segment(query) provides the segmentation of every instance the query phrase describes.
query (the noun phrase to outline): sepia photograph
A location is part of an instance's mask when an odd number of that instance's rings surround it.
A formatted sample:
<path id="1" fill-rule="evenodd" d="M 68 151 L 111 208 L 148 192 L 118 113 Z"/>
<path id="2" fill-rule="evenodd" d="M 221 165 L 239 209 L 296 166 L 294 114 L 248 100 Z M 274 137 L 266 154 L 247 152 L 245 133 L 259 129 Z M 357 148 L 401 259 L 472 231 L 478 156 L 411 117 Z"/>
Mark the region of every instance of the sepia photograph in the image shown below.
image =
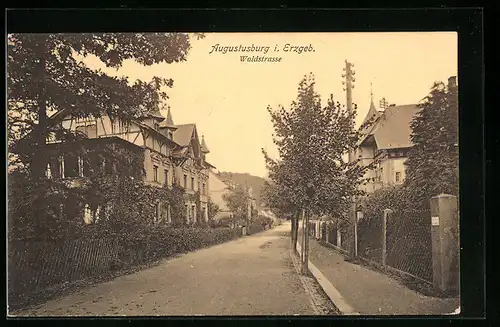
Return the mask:
<path id="1" fill-rule="evenodd" d="M 141 33 L 14 33 L 6 35 L 7 145 L 7 316 L 12 317 L 269 316 L 401 316 L 460 315 L 458 34 L 454 32 L 389 32 Z"/>

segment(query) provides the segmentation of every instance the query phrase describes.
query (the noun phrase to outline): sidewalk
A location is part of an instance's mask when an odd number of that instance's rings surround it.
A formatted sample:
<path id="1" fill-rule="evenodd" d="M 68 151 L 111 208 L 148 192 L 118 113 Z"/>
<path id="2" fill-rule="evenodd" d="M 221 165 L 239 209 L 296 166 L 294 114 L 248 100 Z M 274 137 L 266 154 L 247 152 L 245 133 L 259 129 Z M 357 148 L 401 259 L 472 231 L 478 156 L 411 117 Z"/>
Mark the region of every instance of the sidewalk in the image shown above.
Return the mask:
<path id="1" fill-rule="evenodd" d="M 458 298 L 450 298 L 444 299 L 425 296 L 409 289 L 388 276 L 362 266 L 344 261 L 344 257 L 335 250 L 323 246 L 313 238 L 310 238 L 310 244 L 309 261 L 313 263 L 338 291 L 346 302 L 356 311 L 363 315 L 439 315 L 453 313 L 460 303 Z"/>

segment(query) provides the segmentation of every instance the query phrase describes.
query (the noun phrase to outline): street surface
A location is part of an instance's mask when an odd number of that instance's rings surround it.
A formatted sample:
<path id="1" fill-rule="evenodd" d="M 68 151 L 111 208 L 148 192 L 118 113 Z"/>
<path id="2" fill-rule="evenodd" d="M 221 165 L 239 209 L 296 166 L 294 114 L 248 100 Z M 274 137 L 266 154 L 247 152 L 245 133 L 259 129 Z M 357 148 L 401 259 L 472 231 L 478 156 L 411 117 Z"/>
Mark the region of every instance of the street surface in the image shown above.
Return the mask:
<path id="1" fill-rule="evenodd" d="M 241 238 L 233 241 L 166 260 L 154 267 L 81 290 L 72 295 L 49 301 L 30 310 L 14 313 L 17 316 L 145 316 L 158 315 L 162 316 L 195 315 L 303 315 L 334 314 L 333 307 L 311 277 L 301 276 L 297 273 L 297 260 L 292 260 L 290 249 L 289 223 L 258 234 Z"/>

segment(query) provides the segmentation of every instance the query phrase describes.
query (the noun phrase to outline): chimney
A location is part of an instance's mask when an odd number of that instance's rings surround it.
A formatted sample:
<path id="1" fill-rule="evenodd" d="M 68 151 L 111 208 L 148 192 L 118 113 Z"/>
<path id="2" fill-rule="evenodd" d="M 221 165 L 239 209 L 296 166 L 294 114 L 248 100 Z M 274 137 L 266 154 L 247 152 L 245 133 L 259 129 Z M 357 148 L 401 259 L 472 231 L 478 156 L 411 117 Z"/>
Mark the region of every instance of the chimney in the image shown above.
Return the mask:
<path id="1" fill-rule="evenodd" d="M 448 88 L 452 88 L 457 86 L 456 81 L 457 76 L 456 78 L 456 76 L 452 76 L 448 78 Z"/>

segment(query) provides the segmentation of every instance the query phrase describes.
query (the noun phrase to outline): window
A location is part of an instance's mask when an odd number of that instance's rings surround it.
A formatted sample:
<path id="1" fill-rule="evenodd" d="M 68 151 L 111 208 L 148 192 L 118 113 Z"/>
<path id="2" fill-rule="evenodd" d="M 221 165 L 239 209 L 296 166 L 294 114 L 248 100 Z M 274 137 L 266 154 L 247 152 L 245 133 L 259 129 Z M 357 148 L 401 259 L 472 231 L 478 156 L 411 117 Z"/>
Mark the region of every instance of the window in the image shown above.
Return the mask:
<path id="1" fill-rule="evenodd" d="M 64 159 L 64 158 L 65 157 L 61 156 L 58 161 L 59 165 L 59 174 L 60 178 L 65 178 Z"/>
<path id="2" fill-rule="evenodd" d="M 76 131 L 80 132 L 87 136 L 89 138 L 96 138 L 97 136 L 97 124 L 87 124 L 89 125 L 84 125 L 76 127 Z"/>
<path id="3" fill-rule="evenodd" d="M 194 177 L 191 177 L 191 189 L 194 190 L 195 188 Z"/>
<path id="4" fill-rule="evenodd" d="M 203 183 L 202 190 L 202 194 L 205 195 L 206 193 L 206 185 L 207 184 Z"/>
<path id="5" fill-rule="evenodd" d="M 173 139 L 173 135 L 172 131 L 169 131 L 168 134 L 168 138 L 172 140 Z"/>
<path id="6" fill-rule="evenodd" d="M 61 175 L 61 164 L 60 160 L 62 160 L 61 158 L 57 157 L 53 158 L 51 158 L 48 164 L 49 166 L 50 164 L 50 177 L 48 175 L 48 178 L 59 178 L 63 177 Z M 48 169 L 49 171 L 49 167 L 47 167 Z"/>
<path id="7" fill-rule="evenodd" d="M 78 159 L 78 166 L 79 176 L 82 177 L 84 176 L 84 162 L 83 157 L 79 156 Z"/>
<path id="8" fill-rule="evenodd" d="M 79 165 L 80 161 L 79 157 L 73 154 L 66 154 L 64 158 L 64 173 L 63 177 L 78 177 L 80 173 Z"/>
<path id="9" fill-rule="evenodd" d="M 158 166 L 154 166 L 153 169 L 154 177 L 154 181 L 157 182 L 158 180 Z"/>
<path id="10" fill-rule="evenodd" d="M 169 176 L 168 171 L 166 168 L 164 171 L 165 185 L 169 185 L 169 181 L 168 178 Z"/>
<path id="11" fill-rule="evenodd" d="M 156 203 L 155 206 L 155 210 L 154 219 L 153 221 L 155 224 L 159 222 L 160 218 L 160 206 L 159 208 L 160 204 L 158 203 Z"/>
<path id="12" fill-rule="evenodd" d="M 188 224 L 190 220 L 189 217 L 189 207 L 186 203 L 185 205 L 186 215 L 186 220 Z"/>
<path id="13" fill-rule="evenodd" d="M 191 207 L 191 218 L 192 222 L 196 222 L 196 207 L 197 206 L 193 205 Z"/>
<path id="14" fill-rule="evenodd" d="M 206 221 L 208 221 L 208 218 L 206 214 L 206 209 L 204 206 L 202 209 L 202 217 L 200 217 Z"/>
<path id="15" fill-rule="evenodd" d="M 95 223 L 97 224 L 100 220 L 104 218 L 106 213 L 105 212 L 105 206 L 98 206 L 96 211 L 95 218 Z"/>
<path id="16" fill-rule="evenodd" d="M 159 130 L 159 124 L 158 123 L 154 123 L 154 126 L 155 130 Z"/>
<path id="17" fill-rule="evenodd" d="M 171 222 L 170 209 L 170 204 L 169 206 L 168 202 L 164 202 L 161 207 L 161 213 L 162 221 L 165 221 L 165 223 L 169 223 Z"/>
<path id="18" fill-rule="evenodd" d="M 396 172 L 395 176 L 396 182 L 400 182 L 401 180 L 401 172 Z"/>
<path id="19" fill-rule="evenodd" d="M 93 221 L 93 212 L 92 212 L 90 207 L 87 203 L 84 208 L 84 220 L 85 224 L 91 224 Z"/>
<path id="20" fill-rule="evenodd" d="M 184 174 L 184 188 L 187 188 L 187 176 L 188 175 Z"/>
<path id="21" fill-rule="evenodd" d="M 49 179 L 53 178 L 52 177 L 51 166 L 49 162 L 47 165 L 46 173 L 46 177 Z"/>

